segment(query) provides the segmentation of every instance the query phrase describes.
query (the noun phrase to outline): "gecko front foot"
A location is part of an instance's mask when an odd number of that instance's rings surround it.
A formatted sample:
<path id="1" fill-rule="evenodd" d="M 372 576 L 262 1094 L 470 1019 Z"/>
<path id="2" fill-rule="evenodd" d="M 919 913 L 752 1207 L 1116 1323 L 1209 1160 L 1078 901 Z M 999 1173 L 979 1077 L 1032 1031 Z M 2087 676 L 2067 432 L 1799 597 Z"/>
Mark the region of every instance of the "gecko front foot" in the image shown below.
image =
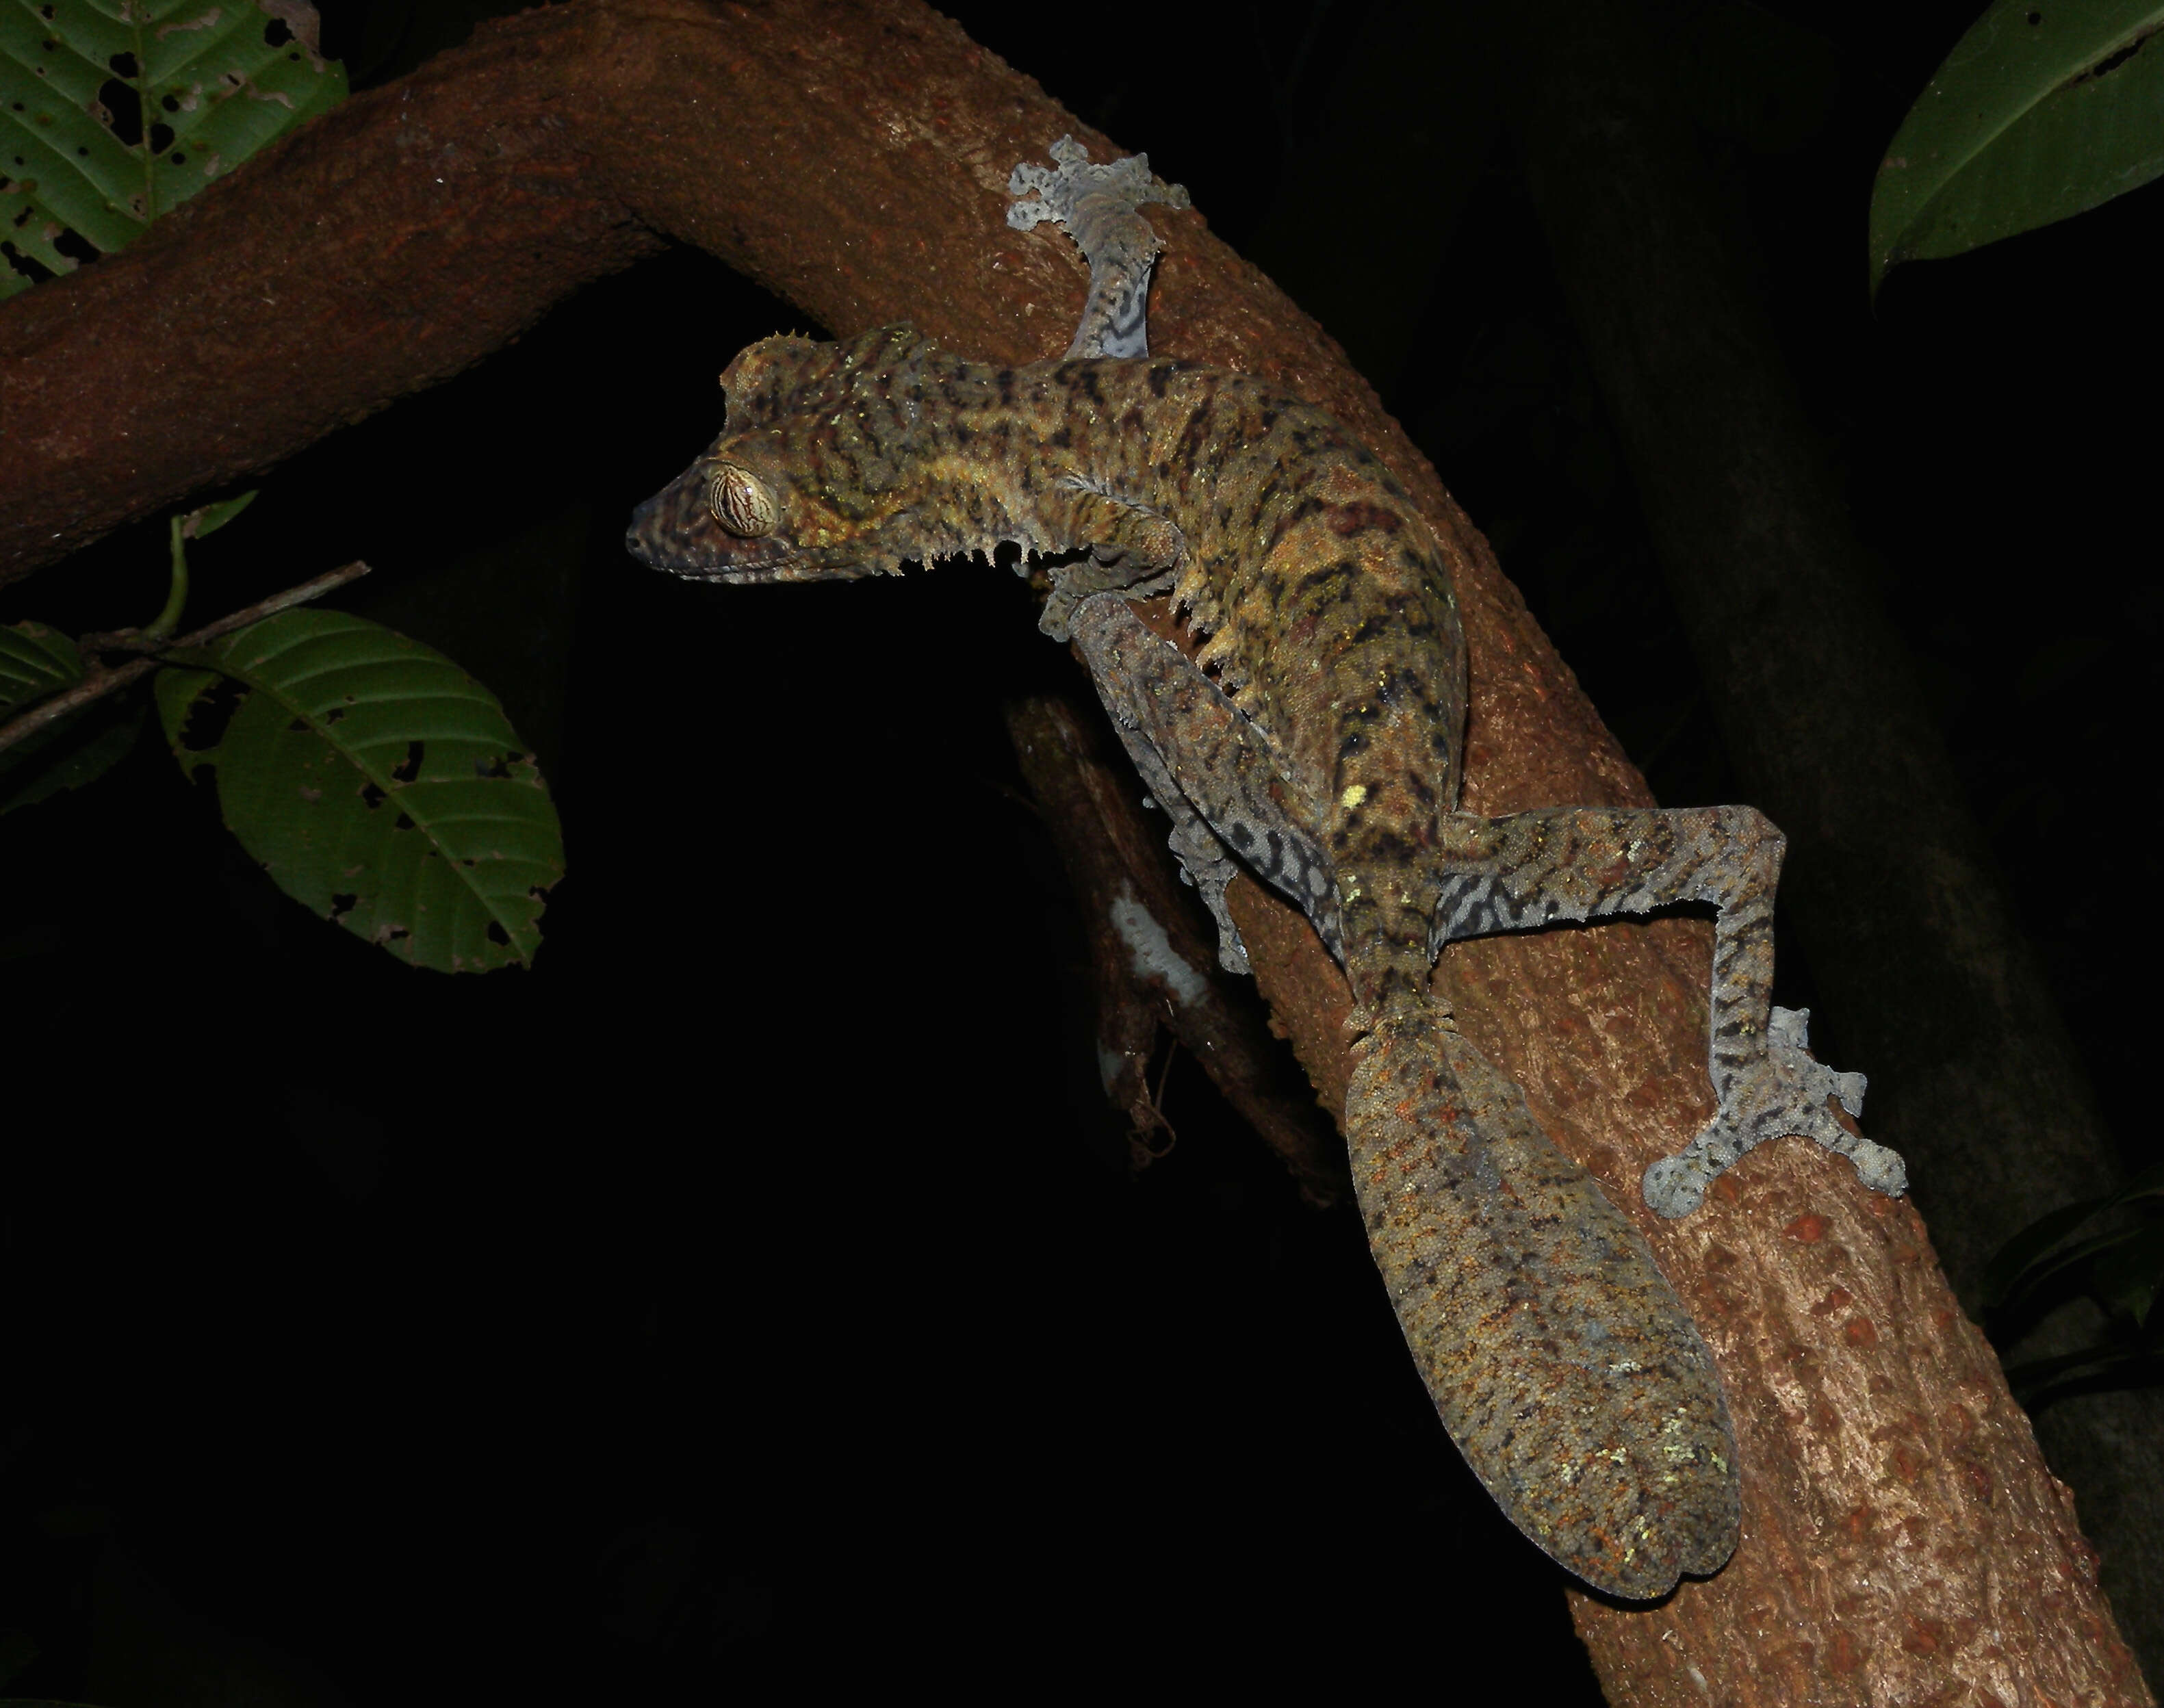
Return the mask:
<path id="1" fill-rule="evenodd" d="M 1090 293 L 1068 357 L 1145 358 L 1148 355 L 1146 318 L 1149 277 L 1163 244 L 1137 209 L 1152 202 L 1180 210 L 1191 205 L 1185 188 L 1155 178 L 1143 154 L 1100 165 L 1090 165 L 1086 150 L 1066 135 L 1050 145 L 1057 172 L 1024 161 L 1011 175 L 1007 193 L 1016 199 L 1006 213 L 1009 227 L 1027 232 L 1045 220 L 1064 224 L 1090 269 Z"/>
<path id="2" fill-rule="evenodd" d="M 1093 555 L 1079 565 L 1055 566 L 1049 573 L 1050 589 L 1040 613 L 1038 626 L 1041 633 L 1064 644 L 1070 639 L 1074 614 L 1083 601 L 1110 589 L 1118 589 L 1123 596 L 1149 597 L 1169 592 L 1174 583 L 1174 572 L 1168 570 L 1142 581 L 1129 579 L 1136 573 L 1126 554 Z"/>
<path id="3" fill-rule="evenodd" d="M 1708 1185 L 1749 1149 L 1769 1138 L 1792 1134 L 1810 1138 L 1828 1149 L 1849 1159 L 1866 1185 L 1890 1196 L 1900 1196 L 1908 1187 L 1904 1164 L 1898 1153 L 1856 1135 L 1840 1124 L 1825 1105 L 1830 1096 L 1852 1117 L 1860 1116 L 1867 1081 L 1862 1074 L 1835 1072 L 1806 1054 L 1809 1010 L 1771 1009 L 1765 1054 L 1732 1076 L 1718 1115 L 1683 1152 L 1652 1164 L 1644 1176 L 1642 1191 L 1647 1204 L 1664 1217 L 1679 1218 L 1699 1208 Z"/>

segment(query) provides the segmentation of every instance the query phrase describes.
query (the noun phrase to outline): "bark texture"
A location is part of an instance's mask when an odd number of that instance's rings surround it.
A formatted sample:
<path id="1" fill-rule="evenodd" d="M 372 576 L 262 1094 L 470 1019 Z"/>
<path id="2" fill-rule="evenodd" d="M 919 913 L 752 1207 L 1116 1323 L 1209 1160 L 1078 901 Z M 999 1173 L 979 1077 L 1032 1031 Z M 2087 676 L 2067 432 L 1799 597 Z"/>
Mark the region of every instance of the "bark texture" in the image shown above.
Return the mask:
<path id="1" fill-rule="evenodd" d="M 1700 668 L 1720 733 L 1752 799 L 1791 838 L 1781 896 L 1845 1048 L 1841 1065 L 1869 1072 L 1873 1136 L 1904 1153 L 1957 1295 L 1974 1308 L 1991 1253 L 2043 1210 L 2116 1187 L 2121 1171 L 2082 1066 L 1876 586 L 1826 448 L 1812 429 L 1745 265 L 1746 246 L 1666 83 L 1647 10 L 1626 0 L 1568 0 L 1521 36 L 1514 127 L 1539 215 Z M 2070 1397 L 2037 1420 L 2050 1461 L 2077 1490 L 2122 1627 L 2154 1668 L 2164 1636 L 2164 1389 Z M 2102 1315 L 2083 1299 L 2024 1342 L 2024 1357 L 2068 1350 L 2094 1339 Z"/>
<path id="2" fill-rule="evenodd" d="M 903 317 L 973 355 L 1022 361 L 1062 349 L 1084 298 L 1084 270 L 1060 234 L 1013 234 L 1002 223 L 1009 168 L 1071 131 L 1100 159 L 1121 152 L 927 8 L 900 0 L 735 6 L 580 1 L 495 24 L 402 82 L 360 97 L 215 187 L 133 249 L 0 312 L 8 455 L 0 470 L 0 574 L 19 574 L 192 491 L 261 466 L 487 354 L 580 282 L 648 254 L 668 234 L 707 249 L 843 335 Z M 1720 1361 L 1744 1454 L 1746 1539 L 1727 1570 L 1649 1609 L 1576 1600 L 1579 1624 L 1613 1698 L 1627 1702 L 2150 1701 L 2096 1586 L 2093 1560 L 1987 1348 L 1954 1304 L 1912 1206 L 1871 1198 L 1847 1169 L 1796 1143 L 1754 1152 L 1684 1223 L 1659 1223 L 1636 1190 L 1645 1164 L 1686 1141 L 1711 1110 L 1704 1065 L 1710 928 L 1678 920 L 1454 945 L 1437 975 L 1470 1036 L 1526 1088 L 1534 1112 L 1641 1226 Z M 1473 566 L 1460 591 L 1473 664 L 1468 805 L 1486 813 L 1552 804 L 1646 804 L 1647 794 L 1441 483 L 1321 330 L 1190 214 L 1151 213 L 1168 244 L 1153 302 L 1156 348 L 1266 376 L 1334 411 L 1379 451 Z M 1245 885 L 1234 901 L 1266 991 L 1325 1096 L 1342 1100 L 1344 983 L 1298 916 Z M 721 360 L 686 328 L 685 360 Z"/>

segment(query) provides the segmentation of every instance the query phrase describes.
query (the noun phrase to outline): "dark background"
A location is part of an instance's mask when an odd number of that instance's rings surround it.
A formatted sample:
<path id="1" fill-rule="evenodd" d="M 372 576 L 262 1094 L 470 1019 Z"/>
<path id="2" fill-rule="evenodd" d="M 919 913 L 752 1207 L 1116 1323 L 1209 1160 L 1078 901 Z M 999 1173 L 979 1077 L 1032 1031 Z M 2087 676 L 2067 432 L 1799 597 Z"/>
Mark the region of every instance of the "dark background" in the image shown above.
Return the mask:
<path id="1" fill-rule="evenodd" d="M 822 330 L 692 251 L 597 285 L 481 368 L 339 434 L 275 471 L 249 514 L 195 552 L 197 622 L 357 556 L 378 571 L 340 602 L 442 647 L 496 691 L 551 778 L 570 850 L 534 970 L 460 979 L 414 973 L 280 897 L 153 741 L 102 785 L 0 822 L 13 1069 L 0 1183 L 8 1403 L 0 1411 L 0 1689 L 109 1704 L 633 1696 L 670 1702 L 877 1678 L 1007 1689 L 1163 1663 L 1359 1690 L 1412 1669 L 1444 1686 L 1504 1662 L 1526 1700 L 1597 1700 L 1550 1568 L 1473 1486 L 1431 1416 L 1348 1211 L 1314 1214 L 1184 1059 L 1169 1065 L 1174 1154 L 1136 1179 L 1096 1088 L 1074 906 L 1006 747 L 1003 698 L 1087 688 L 1065 651 L 1037 640 L 1024 586 L 979 568 L 825 587 L 701 590 L 642 570 L 621 552 L 623 519 L 712 436 L 727 357 L 773 329 Z M 1854 516 L 2130 1160 L 2150 1159 L 2148 1003 L 2131 999 L 2157 870 L 2149 804 L 2159 598 L 2152 525 L 2159 187 L 1962 260 L 1896 270 L 1873 315 L 1865 298 L 1864 212 L 1884 143 L 1975 8 L 1840 8 L 1784 3 L 1660 10 L 1701 96 L 1702 142 L 1757 236 L 1758 276 L 1818 426 L 1839 444 Z M 1408 336 L 1364 359 L 1667 804 L 1736 797 L 1507 142 L 1496 143 Z M 1191 192 L 1216 232 L 1249 252 L 1331 243 L 1329 209 L 1281 204 L 1366 6 L 1149 7 L 1145 45 L 1088 36 L 1067 11 L 953 8 L 971 34 Z M 145 620 L 164 598 L 164 524 L 120 534 L 0 606 L 71 629 Z M 365 87 L 463 37 L 478 6 L 328 6 L 325 45 Z"/>

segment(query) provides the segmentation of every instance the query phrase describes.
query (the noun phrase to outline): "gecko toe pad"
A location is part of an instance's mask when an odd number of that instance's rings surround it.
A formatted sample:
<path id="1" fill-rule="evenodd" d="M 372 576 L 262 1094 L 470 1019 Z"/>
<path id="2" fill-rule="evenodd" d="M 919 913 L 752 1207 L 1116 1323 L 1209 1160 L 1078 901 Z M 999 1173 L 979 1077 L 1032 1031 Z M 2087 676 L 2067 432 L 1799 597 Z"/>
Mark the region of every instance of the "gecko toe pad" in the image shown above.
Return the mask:
<path id="1" fill-rule="evenodd" d="M 1867 1081 L 1862 1074 L 1836 1072 L 1807 1054 L 1809 1011 L 1774 1007 L 1770 1013 L 1765 1053 L 1756 1063 L 1734 1075 L 1719 1113 L 1681 1154 L 1656 1161 L 1646 1172 L 1641 1186 L 1646 1202 L 1665 1218 L 1680 1218 L 1699 1208 L 1708 1185 L 1750 1149 L 1768 1139 L 1788 1134 L 1808 1137 L 1829 1150 L 1849 1159 L 1864 1185 L 1888 1196 L 1900 1196 L 1907 1188 L 1906 1168 L 1898 1153 L 1848 1131 L 1825 1106 L 1830 1097 L 1851 1117 L 1860 1116 Z"/>

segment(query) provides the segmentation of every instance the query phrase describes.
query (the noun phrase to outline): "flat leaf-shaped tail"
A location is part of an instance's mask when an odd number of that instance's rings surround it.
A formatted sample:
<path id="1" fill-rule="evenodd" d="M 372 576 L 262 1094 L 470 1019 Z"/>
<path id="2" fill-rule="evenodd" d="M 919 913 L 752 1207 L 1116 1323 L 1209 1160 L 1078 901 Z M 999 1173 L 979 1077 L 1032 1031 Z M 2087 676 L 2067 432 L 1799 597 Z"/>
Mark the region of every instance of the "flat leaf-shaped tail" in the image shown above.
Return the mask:
<path id="1" fill-rule="evenodd" d="M 1517 1526 L 1560 1563 L 1597 1589 L 1637 1600 L 1665 1595 L 1683 1574 L 1710 1574 L 1733 1553 L 1741 1520 L 1733 1434 L 1711 1357 L 1641 1235 L 1534 1122 L 1518 1090 L 1426 1004 L 1405 1004 L 1356 1045 L 1347 1122 L 1357 1192 L 1369 1239 L 1410 1348 L 1447 1431 L 1483 1484 Z"/>

